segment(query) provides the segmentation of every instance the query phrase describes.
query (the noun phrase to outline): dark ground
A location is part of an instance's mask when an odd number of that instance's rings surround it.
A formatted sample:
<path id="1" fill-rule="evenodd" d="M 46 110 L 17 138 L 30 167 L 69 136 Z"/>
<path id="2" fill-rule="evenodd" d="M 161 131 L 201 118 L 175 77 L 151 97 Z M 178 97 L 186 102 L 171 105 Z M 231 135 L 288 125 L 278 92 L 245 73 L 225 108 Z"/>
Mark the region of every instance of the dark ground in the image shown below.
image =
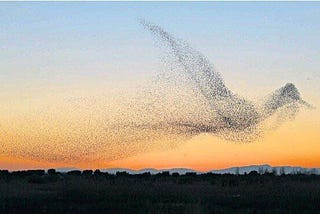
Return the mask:
<path id="1" fill-rule="evenodd" d="M 196 175 L 191 173 L 181 176 L 176 174 L 170 175 L 166 173 L 155 175 L 146 174 L 140 175 L 129 175 L 125 173 L 118 173 L 116 176 L 97 172 L 87 171 L 82 172 L 76 171 L 66 174 L 55 173 L 52 169 L 48 175 L 41 170 L 10 173 L 6 171 L 0 171 L 0 213 L 320 213 L 320 176 L 312 175 L 288 175 L 276 176 L 272 174 L 258 175 L 254 173 L 247 175 L 216 175 L 212 174 Z"/>

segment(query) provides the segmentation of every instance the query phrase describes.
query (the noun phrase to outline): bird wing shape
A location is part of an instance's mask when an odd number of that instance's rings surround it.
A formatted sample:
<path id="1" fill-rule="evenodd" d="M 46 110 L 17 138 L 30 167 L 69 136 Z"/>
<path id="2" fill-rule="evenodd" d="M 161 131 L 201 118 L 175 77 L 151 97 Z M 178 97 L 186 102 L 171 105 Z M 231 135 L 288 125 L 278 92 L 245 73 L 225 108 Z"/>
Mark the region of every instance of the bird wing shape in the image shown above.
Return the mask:
<path id="1" fill-rule="evenodd" d="M 177 39 L 172 35 L 164 30 L 159 26 L 151 23 L 145 20 L 140 20 L 140 22 L 145 28 L 156 36 L 166 45 L 172 50 L 179 63 L 195 84 L 198 89 L 212 108 L 222 120 L 226 122 L 226 125 L 230 125 L 237 129 L 244 129 L 257 123 L 259 119 L 259 115 L 254 106 L 251 102 L 235 94 L 227 88 L 220 74 L 216 71 L 215 71 L 213 66 L 206 57 L 199 52 L 191 48 L 188 44 Z"/>

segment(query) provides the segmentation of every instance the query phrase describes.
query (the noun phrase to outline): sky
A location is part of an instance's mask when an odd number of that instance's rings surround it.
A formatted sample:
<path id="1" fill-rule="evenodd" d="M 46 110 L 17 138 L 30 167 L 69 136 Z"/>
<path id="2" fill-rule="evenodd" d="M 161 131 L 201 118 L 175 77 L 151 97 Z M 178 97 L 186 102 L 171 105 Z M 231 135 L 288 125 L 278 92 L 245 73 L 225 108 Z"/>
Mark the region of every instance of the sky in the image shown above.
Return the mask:
<path id="1" fill-rule="evenodd" d="M 137 99 L 137 94 L 149 87 L 150 82 L 158 73 L 167 68 L 161 59 L 163 52 L 152 36 L 136 20 L 142 18 L 158 24 L 202 53 L 211 61 L 224 78 L 226 85 L 235 92 L 250 99 L 264 96 L 289 82 L 295 83 L 303 98 L 316 107 L 320 106 L 319 84 L 320 76 L 320 4 L 316 2 L 196 2 L 40 2 L 27 3 L 19 2 L 0 2 L 0 142 L 3 146 L 0 156 L 0 168 L 14 169 L 64 167 L 93 168 L 123 167 L 130 168 L 162 168 L 185 167 L 203 170 L 253 164 L 294 165 L 309 167 L 320 167 L 320 112 L 319 108 L 312 110 L 303 109 L 295 120 L 287 122 L 277 129 L 267 134 L 257 142 L 243 143 L 231 142 L 212 135 L 202 134 L 167 147 L 168 142 L 150 142 L 135 146 L 133 141 L 129 146 L 120 144 L 117 136 L 105 136 L 103 130 L 115 121 L 130 121 L 139 116 L 135 113 L 138 106 L 150 102 L 148 97 Z M 169 102 L 171 93 L 170 91 L 161 95 L 161 99 Z M 140 104 L 128 107 L 131 99 Z M 143 133 L 145 136 L 158 134 Z M 83 154 L 89 158 L 81 158 Z"/>

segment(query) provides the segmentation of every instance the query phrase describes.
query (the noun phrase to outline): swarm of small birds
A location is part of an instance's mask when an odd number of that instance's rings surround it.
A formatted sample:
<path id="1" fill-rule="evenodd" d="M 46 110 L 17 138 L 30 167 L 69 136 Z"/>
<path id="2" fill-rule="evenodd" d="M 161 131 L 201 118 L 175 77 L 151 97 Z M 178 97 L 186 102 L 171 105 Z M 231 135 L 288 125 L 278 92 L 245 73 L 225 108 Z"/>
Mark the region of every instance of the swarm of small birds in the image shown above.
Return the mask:
<path id="1" fill-rule="evenodd" d="M 207 58 L 184 41 L 177 39 L 157 25 L 144 20 L 140 20 L 141 25 L 148 31 L 153 34 L 156 41 L 161 47 L 165 56 L 163 59 L 164 65 L 167 69 L 154 78 L 150 85 L 136 91 L 133 96 L 119 93 L 115 95 L 73 99 L 37 110 L 29 116 L 16 114 L 10 119 L 1 119 L 0 124 L 1 129 L 0 136 L 2 155 L 53 162 L 74 163 L 96 161 L 112 161 L 148 151 L 159 149 L 170 149 L 195 136 L 205 133 L 221 139 L 236 142 L 253 142 L 262 138 L 269 130 L 273 130 L 286 121 L 294 119 L 297 114 L 302 107 L 312 108 L 312 106 L 302 99 L 299 92 L 293 83 L 288 83 L 266 96 L 263 103 L 248 100 L 232 91 L 226 86 L 220 73 L 216 71 Z"/>

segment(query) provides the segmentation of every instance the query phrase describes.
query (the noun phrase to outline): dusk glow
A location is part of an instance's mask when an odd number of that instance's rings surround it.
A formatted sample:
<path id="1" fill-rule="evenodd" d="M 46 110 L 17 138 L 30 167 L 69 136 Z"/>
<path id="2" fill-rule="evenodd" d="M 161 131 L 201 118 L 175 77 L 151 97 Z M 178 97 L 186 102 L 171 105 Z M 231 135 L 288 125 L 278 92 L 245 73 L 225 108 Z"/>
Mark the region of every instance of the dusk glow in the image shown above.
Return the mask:
<path id="1" fill-rule="evenodd" d="M 69 2 L 16 3 L 1 2 L 0 55 L 0 168 L 11 170 L 21 169 L 74 167 L 80 169 L 129 168 L 133 169 L 152 168 L 191 168 L 201 171 L 256 164 L 284 165 L 308 167 L 320 167 L 320 74 L 320 3 L 248 2 L 208 2 L 204 3 L 152 2 L 97 2 L 93 3 Z"/>

